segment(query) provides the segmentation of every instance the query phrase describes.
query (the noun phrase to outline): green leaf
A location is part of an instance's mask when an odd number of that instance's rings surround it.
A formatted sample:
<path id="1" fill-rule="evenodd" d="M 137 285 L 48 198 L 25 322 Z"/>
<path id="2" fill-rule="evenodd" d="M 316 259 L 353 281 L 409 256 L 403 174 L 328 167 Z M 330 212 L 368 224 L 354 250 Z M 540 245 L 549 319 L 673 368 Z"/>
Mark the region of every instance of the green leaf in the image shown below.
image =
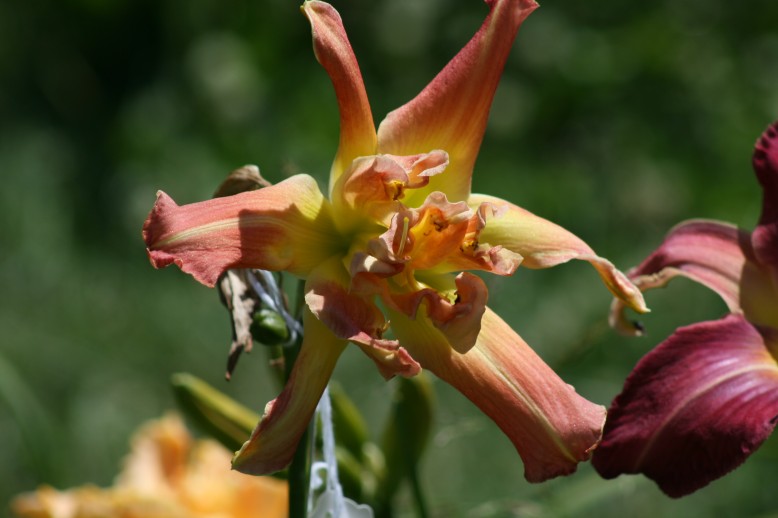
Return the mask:
<path id="1" fill-rule="evenodd" d="M 380 481 L 378 499 L 377 516 L 386 515 L 391 506 L 391 501 L 401 482 L 407 479 L 411 484 L 420 515 L 425 515 L 423 499 L 416 475 L 418 464 L 428 443 L 432 424 L 433 400 L 433 391 L 430 381 L 423 373 L 412 378 L 399 378 L 391 414 L 383 434 L 382 448 L 386 462 L 386 471 L 384 479 Z"/>
<path id="2" fill-rule="evenodd" d="M 219 441 L 231 450 L 238 450 L 248 438 L 260 419 L 259 415 L 231 398 L 200 379 L 188 373 L 178 373 L 173 375 L 171 380 L 179 406 L 184 414 L 188 418 L 204 432 Z"/>

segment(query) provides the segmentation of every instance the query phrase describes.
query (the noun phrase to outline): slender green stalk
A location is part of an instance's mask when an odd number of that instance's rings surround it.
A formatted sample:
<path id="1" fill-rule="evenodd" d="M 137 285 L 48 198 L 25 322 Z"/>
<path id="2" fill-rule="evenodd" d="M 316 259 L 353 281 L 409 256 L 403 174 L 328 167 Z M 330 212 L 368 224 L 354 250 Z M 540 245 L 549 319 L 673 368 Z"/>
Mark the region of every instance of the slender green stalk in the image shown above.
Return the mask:
<path id="1" fill-rule="evenodd" d="M 409 471 L 408 476 L 409 482 L 411 486 L 412 495 L 416 505 L 418 518 L 427 518 L 429 515 L 427 504 L 418 476 L 418 471 L 416 465 L 412 465 Z"/>
<path id="2" fill-rule="evenodd" d="M 299 443 L 288 472 L 289 496 L 289 518 L 306 518 L 310 486 L 311 466 L 312 440 L 314 428 L 314 418 L 308 426 Z"/>
<path id="3" fill-rule="evenodd" d="M 314 434 L 315 416 L 309 424 L 298 445 L 288 471 L 289 497 L 289 518 L 306 518 L 310 487 L 310 482 L 312 458 L 312 442 Z M 294 345 L 284 349 L 285 367 L 285 376 L 288 381 L 300 350 L 303 338 L 301 335 Z M 295 313 L 296 318 L 301 318 L 304 284 L 299 282 L 297 288 L 296 308 Z"/>

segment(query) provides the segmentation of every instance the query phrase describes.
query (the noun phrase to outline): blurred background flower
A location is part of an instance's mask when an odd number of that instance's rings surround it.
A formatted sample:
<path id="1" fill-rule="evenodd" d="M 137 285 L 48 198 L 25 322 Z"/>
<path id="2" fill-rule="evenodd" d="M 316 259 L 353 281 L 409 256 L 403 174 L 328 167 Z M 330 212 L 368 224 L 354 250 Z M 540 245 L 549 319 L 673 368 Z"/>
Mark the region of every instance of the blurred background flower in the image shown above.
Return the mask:
<path id="1" fill-rule="evenodd" d="M 12 506 L 14 514 L 20 518 L 252 518 L 282 518 L 288 515 L 288 491 L 286 482 L 268 477 L 246 477 L 230 470 L 232 452 L 213 440 L 193 440 L 180 418 L 173 414 L 169 414 L 162 418 L 145 424 L 132 440 L 132 449 L 114 485 L 106 490 L 90 485 L 64 491 L 45 486 L 32 493 L 24 494 L 14 499 Z"/>
<path id="2" fill-rule="evenodd" d="M 60 489 L 90 483 L 108 487 L 134 428 L 175 405 L 168 381 L 172 372 L 191 371 L 257 411 L 278 391 L 260 353 L 243 359 L 229 385 L 222 380 L 231 326 L 213 291 L 193 284 L 172 268 L 160 273 L 149 267 L 138 228 L 161 184 L 182 203 L 208 198 L 229 170 L 254 162 L 274 184 L 297 172 L 311 173 L 324 186 L 337 140 L 337 106 L 328 79 L 311 55 L 309 26 L 290 0 L 169 1 L 133 0 L 11 0 L 0 3 L 0 220 L 0 330 L 0 438 L 0 505 L 44 483 Z M 545 1 L 522 28 L 503 76 L 479 159 L 473 191 L 498 193 L 572 231 L 624 270 L 650 253 L 675 222 L 702 214 L 751 228 L 759 213 L 759 188 L 747 165 L 755 138 L 778 113 L 778 2 L 754 0 L 738 8 L 723 0 L 641 3 Z M 756 482 L 774 477 L 778 446 L 774 436 L 738 471 L 681 501 L 666 500 L 651 482 L 632 477 L 604 482 L 586 465 L 574 478 L 527 486 L 510 442 L 458 393 L 437 382 L 438 409 L 432 439 L 419 475 L 439 516 L 552 515 L 653 516 L 761 515 L 777 507 L 774 490 Z M 704 288 L 680 281 L 652 296 L 652 313 L 642 319 L 651 333 L 646 339 L 624 339 L 607 328 L 608 295 L 586 265 L 571 265 L 489 283 L 490 303 L 585 398 L 608 405 L 639 357 L 677 327 L 724 313 L 727 307 Z M 488 8 L 479 0 L 333 0 L 348 27 L 377 120 L 415 95 L 473 34 Z M 334 373 L 365 416 L 372 435 L 379 437 L 394 386 L 377 379 L 358 354 L 346 353 Z"/>

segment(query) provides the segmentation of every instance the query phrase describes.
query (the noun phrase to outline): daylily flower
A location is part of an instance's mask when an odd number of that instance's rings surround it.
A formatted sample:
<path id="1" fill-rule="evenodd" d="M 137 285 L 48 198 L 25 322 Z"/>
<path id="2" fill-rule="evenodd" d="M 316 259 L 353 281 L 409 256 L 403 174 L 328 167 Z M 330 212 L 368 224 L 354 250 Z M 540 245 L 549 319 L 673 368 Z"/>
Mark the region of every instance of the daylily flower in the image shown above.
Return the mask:
<path id="1" fill-rule="evenodd" d="M 18 518 L 87 518 L 91 517 L 114 518 L 250 518 L 254 517 L 281 518 L 288 515 L 288 487 L 286 482 L 268 477 L 249 478 L 230 471 L 226 468 L 231 453 L 220 444 L 210 439 L 196 440 L 192 438 L 181 419 L 173 413 L 146 424 L 133 436 L 131 451 L 114 485 L 108 489 L 89 485 L 61 492 L 46 485 L 36 491 L 18 496 L 11 503 L 12 514 Z"/>
<path id="2" fill-rule="evenodd" d="M 268 405 L 256 430 L 234 459 L 234 468 L 249 473 L 269 473 L 286 467 L 347 342 L 357 344 L 376 364 L 383 377 L 416 375 L 423 367 L 455 387 L 484 411 L 510 438 L 525 463 L 525 477 L 532 482 L 573 472 L 599 442 L 605 409 L 586 400 L 561 380 L 506 323 L 486 307 L 487 288 L 479 276 L 461 270 L 480 270 L 505 276 L 513 274 L 521 262 L 529 268 L 545 268 L 576 259 L 589 260 L 612 292 L 638 311 L 647 311 L 640 292 L 608 261 L 596 255 L 583 241 L 558 226 L 499 198 L 470 193 L 471 176 L 497 84 L 519 26 L 538 5 L 532 0 L 487 0 L 491 11 L 473 38 L 413 101 L 390 113 L 376 131 L 359 67 L 337 12 L 328 3 L 312 0 L 301 7 L 312 27 L 314 53 L 332 80 L 340 110 L 340 142 L 330 173 L 328 200 L 311 177 L 301 174 L 257 191 L 181 206 L 161 192 L 143 230 L 152 265 L 159 268 L 174 263 L 205 285 L 212 286 L 226 269 L 247 267 L 274 271 L 285 270 L 305 279 L 304 339 L 290 379 L 278 398 Z"/>
<path id="3" fill-rule="evenodd" d="M 758 225 L 752 233 L 723 222 L 704 220 L 686 221 L 671 230 L 662 245 L 629 274 L 637 286 L 644 290 L 661 287 L 677 276 L 687 277 L 715 291 L 727 304 L 730 314 L 719 320 L 699 323 L 680 328 L 639 362 L 611 406 L 602 443 L 594 455 L 593 464 L 603 477 L 612 478 L 622 473 L 642 473 L 655 481 L 668 496 L 679 497 L 695 491 L 739 466 L 770 435 L 778 418 L 778 205 L 778 123 L 773 123 L 757 142 L 753 158 L 753 166 L 763 191 L 763 207 Z M 621 301 L 614 301 L 612 320 L 623 329 L 628 329 Z"/>

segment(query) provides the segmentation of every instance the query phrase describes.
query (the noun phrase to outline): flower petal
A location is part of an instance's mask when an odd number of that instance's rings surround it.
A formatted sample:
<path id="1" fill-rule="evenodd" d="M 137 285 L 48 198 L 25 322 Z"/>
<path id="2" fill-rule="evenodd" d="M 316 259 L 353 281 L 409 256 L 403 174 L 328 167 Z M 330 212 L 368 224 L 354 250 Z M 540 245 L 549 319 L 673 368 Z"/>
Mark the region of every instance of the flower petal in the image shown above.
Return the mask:
<path id="1" fill-rule="evenodd" d="M 303 3 L 302 10 L 311 24 L 315 55 L 330 77 L 334 87 L 340 111 L 340 133 L 339 148 L 332 167 L 330 178 L 330 191 L 338 178 L 350 165 L 352 161 L 359 156 L 372 155 L 376 153 L 376 132 L 371 110 L 358 64 L 338 13 L 330 4 L 316 0 L 310 0 Z"/>
<path id="2" fill-rule="evenodd" d="M 425 368 L 456 388 L 491 418 L 510 439 L 524 462 L 526 479 L 532 483 L 575 472 L 578 462 L 588 459 L 600 439 L 606 408 L 588 401 L 576 393 L 574 389 L 559 378 L 505 322 L 487 308 L 481 323 L 481 331 L 476 345 L 465 354 L 455 352 L 442 335 L 427 319 L 419 317 L 413 320 L 398 312 L 392 314 L 392 327 L 401 342 Z"/>
<path id="3" fill-rule="evenodd" d="M 429 186 L 410 196 L 422 201 L 428 194 L 436 190 L 444 192 L 452 201 L 465 201 L 470 191 L 471 175 L 485 129 L 492 100 L 508 55 L 520 24 L 538 6 L 534 0 L 487 0 L 491 10 L 484 23 L 472 39 L 448 64 L 416 98 L 388 115 L 378 128 L 378 149 L 380 153 L 410 155 L 434 149 L 442 149 L 448 152 L 451 161 L 446 173 L 432 179 Z"/>
<path id="4" fill-rule="evenodd" d="M 748 246 L 749 234 L 730 224 L 711 220 L 690 220 L 676 226 L 670 231 L 661 245 L 637 267 L 629 271 L 629 276 L 641 291 L 665 286 L 670 280 L 679 275 L 686 277 L 707 287 L 719 294 L 732 312 L 741 312 L 741 275 L 748 261 L 743 251 L 743 245 Z M 630 334 L 641 334 L 642 330 L 629 325 L 623 313 L 623 303 L 614 300 L 611 310 L 611 323 L 617 328 Z"/>
<path id="5" fill-rule="evenodd" d="M 551 267 L 576 259 L 590 262 L 613 295 L 638 312 L 644 313 L 649 311 L 645 304 L 642 294 L 625 275 L 606 259 L 598 256 L 584 241 L 563 228 L 511 203 L 496 197 L 474 193 L 467 202 L 472 207 L 488 204 L 493 206 L 494 217 L 490 218 L 481 233 L 481 240 L 495 245 L 499 245 L 524 257 L 522 265 L 532 269 L 539 269 Z"/>
<path id="6" fill-rule="evenodd" d="M 338 244 L 328 202 L 324 199 L 314 179 L 306 175 L 297 175 L 273 186 L 253 191 L 182 206 L 178 206 L 170 197 L 161 192 L 143 227 L 143 235 L 152 265 L 157 269 L 174 263 L 203 284 L 212 287 L 223 272 L 231 268 L 252 268 L 277 271 L 285 270 L 304 277 L 312 267 L 334 254 Z"/>
<path id="7" fill-rule="evenodd" d="M 465 202 L 450 203 L 443 193 L 437 191 L 430 194 L 420 208 L 410 209 L 403 206 L 394 215 L 386 232 L 367 243 L 367 251 L 354 254 L 351 266 L 352 275 L 362 272 L 382 273 L 386 276 L 395 275 L 404 269 L 409 275 L 418 270 L 430 274 L 441 274 L 464 270 L 481 270 L 503 275 L 512 275 L 521 263 L 521 256 L 499 246 L 493 246 L 479 242 L 480 234 L 486 223 L 487 215 L 492 211 L 485 205 L 473 211 Z"/>
<path id="8" fill-rule="evenodd" d="M 481 329 L 481 320 L 485 310 L 488 297 L 488 291 L 485 283 L 481 278 L 467 272 L 462 272 L 455 279 L 456 287 L 455 298 L 452 302 L 431 287 L 416 291 L 397 294 L 388 294 L 386 298 L 390 299 L 389 303 L 412 318 L 416 318 L 419 308 L 423 303 L 425 308 L 424 312 L 436 328 L 442 332 L 453 349 L 460 353 L 465 353 L 474 346 Z"/>
<path id="9" fill-rule="evenodd" d="M 406 189 L 415 189 L 425 186 L 429 183 L 429 178 L 443 171 L 448 163 L 448 156 L 444 151 L 435 150 L 428 153 L 410 156 L 378 155 L 365 156 L 355 159 L 347 171 L 339 177 L 332 190 L 331 197 L 334 208 L 337 212 L 336 220 L 345 234 L 350 232 L 367 218 L 373 223 L 378 223 L 388 227 L 392 215 L 400 208 L 400 201 L 405 195 Z"/>
<path id="10" fill-rule="evenodd" d="M 764 132 L 756 144 L 753 156 L 753 166 L 763 190 L 763 202 L 762 213 L 758 225 L 753 234 L 753 246 L 757 259 L 761 264 L 769 267 L 773 273 L 774 278 L 778 277 L 778 224 L 778 122 L 775 122 Z"/>
<path id="11" fill-rule="evenodd" d="M 376 364 L 382 375 L 387 379 L 399 374 L 406 377 L 415 376 L 420 370 L 420 366 L 396 340 L 383 339 L 382 335 L 388 327 L 382 313 L 369 297 L 365 297 L 349 292 L 350 278 L 338 259 L 327 262 L 313 271 L 306 283 L 305 301 L 312 313 L 337 337 L 357 344 Z"/>
<path id="12" fill-rule="evenodd" d="M 768 347 L 775 347 L 776 329 L 757 329 L 741 316 L 731 315 L 721 320 L 700 323 L 678 329 L 672 336 L 644 357 L 627 379 L 624 389 L 611 406 L 602 443 L 593 456 L 593 465 L 604 478 L 613 478 L 623 473 L 642 473 L 652 479 L 671 497 L 679 497 L 695 491 L 739 466 L 772 432 L 778 416 L 778 366 Z"/>
<path id="13" fill-rule="evenodd" d="M 281 394 L 267 405 L 261 420 L 249 439 L 236 454 L 232 461 L 233 468 L 244 473 L 256 475 L 269 474 L 285 468 L 291 461 L 299 441 L 308 425 L 340 355 L 345 348 L 346 342 L 336 337 L 315 317 L 308 311 L 304 311 L 304 339 L 290 376 Z"/>

